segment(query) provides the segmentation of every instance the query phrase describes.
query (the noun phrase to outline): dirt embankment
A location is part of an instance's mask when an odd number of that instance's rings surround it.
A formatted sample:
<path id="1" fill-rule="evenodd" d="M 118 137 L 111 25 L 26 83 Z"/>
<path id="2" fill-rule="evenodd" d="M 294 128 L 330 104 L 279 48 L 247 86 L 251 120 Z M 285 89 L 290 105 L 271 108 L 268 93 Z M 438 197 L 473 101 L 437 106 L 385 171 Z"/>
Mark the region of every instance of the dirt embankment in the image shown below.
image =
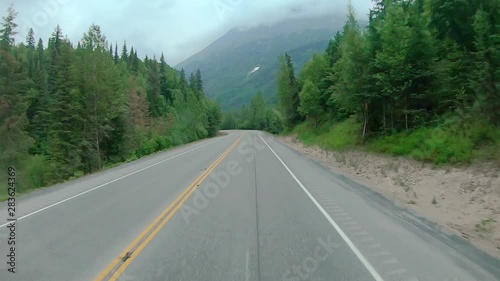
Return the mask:
<path id="1" fill-rule="evenodd" d="M 278 137 L 279 140 L 298 150 L 303 152 L 310 157 L 382 194 L 397 203 L 406 205 L 410 209 L 423 216 L 453 231 L 469 240 L 478 247 L 500 259 L 500 167 L 491 163 L 476 164 L 466 168 L 439 168 L 406 159 L 380 155 L 376 155 L 360 151 L 337 152 L 324 150 L 318 147 L 304 145 L 294 137 Z"/>

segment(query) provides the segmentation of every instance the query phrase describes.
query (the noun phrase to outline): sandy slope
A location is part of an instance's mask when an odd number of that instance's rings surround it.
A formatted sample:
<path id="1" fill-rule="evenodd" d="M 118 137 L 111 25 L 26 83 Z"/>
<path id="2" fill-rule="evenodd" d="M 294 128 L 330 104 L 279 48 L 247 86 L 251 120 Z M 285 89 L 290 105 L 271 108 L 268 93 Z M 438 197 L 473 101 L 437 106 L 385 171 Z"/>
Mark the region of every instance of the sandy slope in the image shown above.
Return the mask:
<path id="1" fill-rule="evenodd" d="M 317 147 L 307 147 L 293 137 L 279 137 L 278 139 L 294 148 L 303 152 L 310 157 L 347 176 L 373 189 L 399 204 L 405 204 L 408 208 L 425 217 L 449 229 L 470 240 L 473 244 L 496 257 L 500 257 L 500 167 L 490 163 L 477 164 L 466 168 L 437 168 L 414 161 L 406 159 L 371 154 L 359 151 L 339 152 L 327 151 Z"/>

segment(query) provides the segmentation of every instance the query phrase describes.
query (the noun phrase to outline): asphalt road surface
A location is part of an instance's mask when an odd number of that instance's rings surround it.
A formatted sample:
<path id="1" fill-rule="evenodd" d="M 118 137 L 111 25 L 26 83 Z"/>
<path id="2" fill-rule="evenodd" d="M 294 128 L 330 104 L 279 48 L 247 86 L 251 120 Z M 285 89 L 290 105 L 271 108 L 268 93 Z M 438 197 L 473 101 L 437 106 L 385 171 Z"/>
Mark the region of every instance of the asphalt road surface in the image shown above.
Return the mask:
<path id="1" fill-rule="evenodd" d="M 71 182 L 17 197 L 15 228 L 7 222 L 8 212 L 6 203 L 0 204 L 0 280 L 40 281 L 105 280 L 134 281 L 144 280 L 231 281 L 345 280 L 354 281 L 487 281 L 500 280 L 500 261 L 477 250 L 462 239 L 446 233 L 424 219 L 415 216 L 366 188 L 324 167 L 262 132 L 248 131 L 230 131 L 227 135 L 194 143 Z M 9 244 L 13 239 L 16 243 L 13 250 Z"/>

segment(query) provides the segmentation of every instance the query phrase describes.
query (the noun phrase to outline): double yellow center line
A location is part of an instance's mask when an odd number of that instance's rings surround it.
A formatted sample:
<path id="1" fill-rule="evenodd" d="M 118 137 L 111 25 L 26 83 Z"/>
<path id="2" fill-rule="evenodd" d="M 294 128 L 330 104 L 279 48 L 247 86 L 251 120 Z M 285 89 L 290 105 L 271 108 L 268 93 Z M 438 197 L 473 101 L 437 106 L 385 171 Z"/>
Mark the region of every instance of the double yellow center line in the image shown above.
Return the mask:
<path id="1" fill-rule="evenodd" d="M 215 162 L 211 164 L 209 168 L 194 181 L 170 206 L 147 227 L 122 253 L 119 258 L 115 259 L 94 281 L 101 281 L 105 280 L 116 281 L 119 277 L 159 232 L 188 199 L 195 190 L 238 144 L 243 137 L 243 133 Z"/>

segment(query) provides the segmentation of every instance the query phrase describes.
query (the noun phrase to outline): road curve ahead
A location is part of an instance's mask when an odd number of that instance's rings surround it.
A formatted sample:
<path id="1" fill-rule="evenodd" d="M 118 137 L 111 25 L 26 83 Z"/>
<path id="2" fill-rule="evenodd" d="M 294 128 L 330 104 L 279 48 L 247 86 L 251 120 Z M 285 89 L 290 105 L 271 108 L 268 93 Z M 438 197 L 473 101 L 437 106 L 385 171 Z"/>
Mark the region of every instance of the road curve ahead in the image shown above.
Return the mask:
<path id="1" fill-rule="evenodd" d="M 17 198 L 15 232 L 4 219 L 0 229 L 0 280 L 41 281 L 101 280 L 142 281 L 188 280 L 193 281 L 289 281 L 309 280 L 390 281 L 500 281 L 500 261 L 487 256 L 456 237 L 445 234 L 431 224 L 390 203 L 382 197 L 340 175 L 334 173 L 262 132 L 250 131 L 230 131 L 227 135 L 198 142 L 152 156 L 94 175 Z M 11 272 L 9 239 L 15 233 L 15 273 Z M 3 202 L 0 206 L 0 215 L 7 219 L 7 205 Z"/>

